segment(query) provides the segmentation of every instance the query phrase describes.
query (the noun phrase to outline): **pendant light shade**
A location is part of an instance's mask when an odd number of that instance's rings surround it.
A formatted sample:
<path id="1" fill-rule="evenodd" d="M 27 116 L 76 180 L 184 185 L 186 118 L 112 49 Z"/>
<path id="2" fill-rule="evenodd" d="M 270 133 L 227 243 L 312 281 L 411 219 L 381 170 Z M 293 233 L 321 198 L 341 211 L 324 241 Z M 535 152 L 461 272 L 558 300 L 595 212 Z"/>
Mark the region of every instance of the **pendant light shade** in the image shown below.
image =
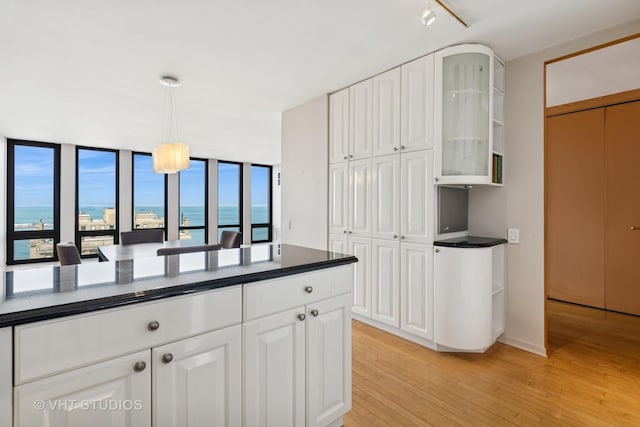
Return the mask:
<path id="1" fill-rule="evenodd" d="M 161 144 L 153 150 L 152 156 L 154 173 L 173 174 L 190 167 L 190 159 L 189 148 L 185 143 L 179 142 L 175 97 L 173 92 L 180 84 L 177 78 L 170 76 L 164 76 L 160 79 L 160 83 L 167 88 L 168 94 L 168 108 L 165 110 L 166 120 L 164 125 L 163 140 L 167 142 Z"/>
<path id="2" fill-rule="evenodd" d="M 189 148 L 186 144 L 179 142 L 173 143 L 165 143 L 155 148 L 152 155 L 153 161 L 153 168 L 155 173 L 173 174 L 183 169 L 188 169 L 190 166 L 190 161 Z"/>

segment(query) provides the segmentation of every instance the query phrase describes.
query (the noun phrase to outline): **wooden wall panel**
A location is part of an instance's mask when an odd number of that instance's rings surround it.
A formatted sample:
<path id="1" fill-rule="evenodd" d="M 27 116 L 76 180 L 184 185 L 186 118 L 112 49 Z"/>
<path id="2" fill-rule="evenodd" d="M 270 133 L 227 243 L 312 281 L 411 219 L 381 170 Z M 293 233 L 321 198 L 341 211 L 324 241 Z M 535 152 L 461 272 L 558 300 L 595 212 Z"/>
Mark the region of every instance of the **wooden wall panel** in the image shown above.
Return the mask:
<path id="1" fill-rule="evenodd" d="M 606 107 L 605 128 L 606 178 L 606 198 L 607 196 L 605 255 L 606 263 L 606 309 L 640 315 L 640 101 Z"/>
<path id="2" fill-rule="evenodd" d="M 604 108 L 600 108 L 546 118 L 547 203 L 546 208 L 546 243 L 547 297 L 596 307 L 604 308 L 604 194 L 605 187 L 604 158 Z"/>

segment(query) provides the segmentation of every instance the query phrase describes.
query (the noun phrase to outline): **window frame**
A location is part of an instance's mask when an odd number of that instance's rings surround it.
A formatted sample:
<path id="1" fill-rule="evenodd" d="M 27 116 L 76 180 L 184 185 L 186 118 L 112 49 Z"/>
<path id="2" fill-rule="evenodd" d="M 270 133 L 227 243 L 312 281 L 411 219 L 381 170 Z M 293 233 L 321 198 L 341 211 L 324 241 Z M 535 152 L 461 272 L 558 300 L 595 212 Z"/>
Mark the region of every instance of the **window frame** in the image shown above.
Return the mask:
<path id="1" fill-rule="evenodd" d="M 217 208 L 216 217 L 216 221 L 217 227 L 216 232 L 216 236 L 220 235 L 219 231 L 231 228 L 237 228 L 242 234 L 243 230 L 244 203 L 243 196 L 243 188 L 244 162 L 239 162 L 218 160 L 217 170 L 216 171 L 217 177 L 216 182 L 218 187 L 217 190 L 217 198 L 216 204 Z M 219 221 L 220 203 L 220 193 L 219 189 L 220 187 L 219 170 L 221 162 L 223 164 L 231 164 L 239 166 L 238 192 L 239 208 L 239 224 L 226 225 L 220 225 Z"/>
<path id="2" fill-rule="evenodd" d="M 137 230 L 135 227 L 135 156 L 138 155 L 147 156 L 152 158 L 152 154 L 144 152 L 132 151 L 131 160 L 131 230 Z M 167 174 L 163 174 L 164 176 L 164 227 L 162 228 L 159 227 L 155 229 L 162 229 L 164 232 L 164 240 L 167 241 L 168 237 L 167 227 L 168 211 L 168 179 Z"/>
<path id="3" fill-rule="evenodd" d="M 61 166 L 61 145 L 57 144 L 33 141 L 13 139 L 7 138 L 7 162 L 6 181 L 7 185 L 6 204 L 6 265 L 12 265 L 27 264 L 58 261 L 56 248 L 56 244 L 60 242 L 60 196 L 61 178 L 60 174 Z M 15 231 L 15 146 L 26 146 L 53 149 L 53 193 L 53 217 L 53 230 L 31 231 Z M 15 241 L 42 238 L 53 238 L 53 257 L 49 258 L 42 258 L 19 260 L 15 260 L 14 245 Z"/>
<path id="4" fill-rule="evenodd" d="M 259 164 L 255 163 L 251 163 L 250 166 L 252 169 L 254 166 L 268 169 L 268 191 L 269 195 L 268 199 L 269 207 L 268 211 L 269 213 L 269 223 L 253 223 L 253 219 L 251 219 L 251 225 L 250 229 L 251 237 L 251 243 L 268 243 L 272 242 L 273 238 L 273 167 L 272 165 Z M 268 228 L 268 233 L 267 240 L 253 240 L 253 232 L 254 228 Z M 250 206 L 250 215 L 251 217 L 252 200 Z"/>
<path id="5" fill-rule="evenodd" d="M 190 161 L 200 161 L 204 162 L 204 197 L 204 216 L 205 220 L 203 226 L 182 226 L 179 219 L 179 226 L 178 228 L 179 232 L 183 230 L 204 230 L 204 243 L 208 245 L 209 235 L 208 237 L 209 223 L 209 163 L 208 159 L 204 158 L 190 157 Z M 181 176 L 179 172 L 178 187 L 178 210 L 180 213 L 181 205 L 181 199 L 180 190 L 181 186 L 180 182 Z"/>
<path id="6" fill-rule="evenodd" d="M 115 149 L 81 146 L 76 146 L 75 159 L 75 219 L 74 224 L 76 245 L 83 259 L 88 258 L 97 258 L 99 254 L 89 255 L 82 255 L 82 237 L 87 236 L 102 236 L 113 235 L 115 244 L 119 244 L 119 181 L 119 150 Z M 79 181 L 80 177 L 79 170 L 79 150 L 86 150 L 107 152 L 111 152 L 115 154 L 115 198 L 116 224 L 114 230 L 79 230 L 79 223 L 78 219 L 79 213 Z"/>

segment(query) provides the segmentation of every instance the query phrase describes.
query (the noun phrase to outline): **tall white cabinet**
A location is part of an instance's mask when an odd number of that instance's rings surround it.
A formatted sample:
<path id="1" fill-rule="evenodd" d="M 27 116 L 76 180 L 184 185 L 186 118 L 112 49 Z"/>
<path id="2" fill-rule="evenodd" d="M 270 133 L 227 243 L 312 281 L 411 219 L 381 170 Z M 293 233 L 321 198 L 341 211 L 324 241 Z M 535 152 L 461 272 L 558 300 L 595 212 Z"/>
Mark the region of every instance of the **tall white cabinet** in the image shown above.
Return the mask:
<path id="1" fill-rule="evenodd" d="M 432 267 L 434 208 L 433 162 L 433 124 L 434 56 L 429 55 L 364 81 L 330 96 L 330 108 L 335 105 L 341 108 L 345 90 L 349 91 L 350 123 L 330 121 L 330 135 L 343 134 L 335 125 L 351 128 L 348 159 L 331 156 L 329 168 L 330 183 L 329 250 L 354 254 L 360 261 L 354 265 L 352 310 L 355 318 L 407 334 L 417 339 L 433 340 L 433 284 Z M 344 174 L 349 177 L 345 189 Z M 367 143 L 362 139 L 367 136 L 371 139 Z M 365 124 L 371 123 L 371 133 Z M 332 152 L 338 152 L 340 148 L 331 148 Z M 372 120 L 367 122 L 371 110 Z M 364 147 L 372 147 L 368 153 Z"/>

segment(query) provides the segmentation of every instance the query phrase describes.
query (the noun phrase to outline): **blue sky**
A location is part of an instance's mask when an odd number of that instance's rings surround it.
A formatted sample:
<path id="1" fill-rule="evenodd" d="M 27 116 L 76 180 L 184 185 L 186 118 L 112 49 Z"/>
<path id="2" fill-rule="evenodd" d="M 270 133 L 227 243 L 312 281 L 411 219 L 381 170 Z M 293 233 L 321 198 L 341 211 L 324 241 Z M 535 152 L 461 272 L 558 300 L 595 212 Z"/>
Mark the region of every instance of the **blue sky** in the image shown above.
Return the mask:
<path id="1" fill-rule="evenodd" d="M 86 150 L 82 149 L 78 151 L 79 189 L 79 207 L 86 207 L 94 206 L 101 207 L 115 207 L 115 188 L 116 178 L 115 173 L 116 153 L 112 152 L 93 150 Z"/>
<path id="2" fill-rule="evenodd" d="M 15 146 L 15 207 L 53 207 L 53 174 L 54 150 L 48 148 L 24 146 Z"/>

